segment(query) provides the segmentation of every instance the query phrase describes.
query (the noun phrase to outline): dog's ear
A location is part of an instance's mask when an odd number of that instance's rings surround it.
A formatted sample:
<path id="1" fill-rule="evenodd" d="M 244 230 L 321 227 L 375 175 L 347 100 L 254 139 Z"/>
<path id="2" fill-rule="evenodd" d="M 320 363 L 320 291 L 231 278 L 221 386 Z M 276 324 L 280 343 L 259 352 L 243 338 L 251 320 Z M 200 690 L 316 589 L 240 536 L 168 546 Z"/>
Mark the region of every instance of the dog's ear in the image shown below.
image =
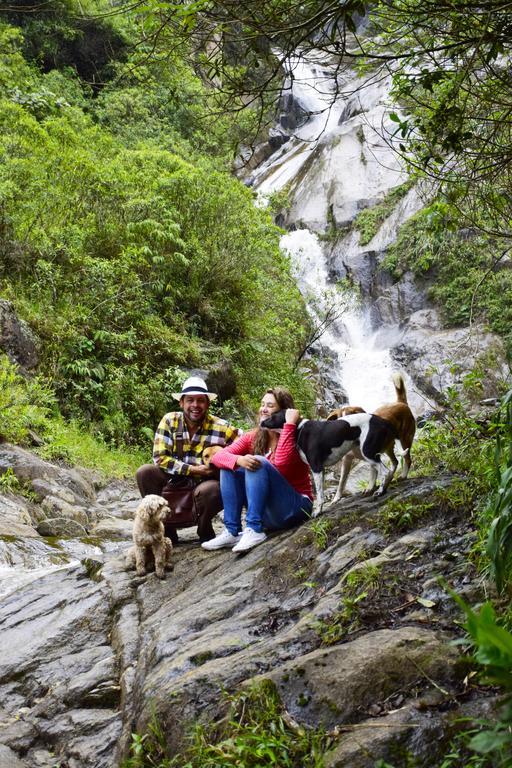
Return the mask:
<path id="1" fill-rule="evenodd" d="M 141 501 L 136 511 L 136 517 L 143 521 L 147 521 L 151 514 L 151 506 L 148 502 L 146 498 Z"/>
<path id="2" fill-rule="evenodd" d="M 170 508 L 166 500 L 162 498 L 161 497 L 161 501 L 159 509 L 160 509 L 160 517 L 161 521 L 165 521 L 166 518 Z"/>

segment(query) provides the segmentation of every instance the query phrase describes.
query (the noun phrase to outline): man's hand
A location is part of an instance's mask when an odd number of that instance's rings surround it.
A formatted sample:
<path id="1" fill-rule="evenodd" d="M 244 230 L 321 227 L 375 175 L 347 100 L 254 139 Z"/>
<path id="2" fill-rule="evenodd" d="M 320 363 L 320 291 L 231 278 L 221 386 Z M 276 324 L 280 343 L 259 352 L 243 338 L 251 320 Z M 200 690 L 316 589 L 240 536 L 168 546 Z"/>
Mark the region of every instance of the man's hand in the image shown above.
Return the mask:
<path id="1" fill-rule="evenodd" d="M 241 467 L 250 471 L 256 471 L 261 465 L 261 461 L 257 457 L 247 454 L 249 455 L 238 456 L 236 460 L 236 464 Z"/>
<path id="2" fill-rule="evenodd" d="M 213 477 L 215 473 L 215 469 L 204 465 L 190 465 L 189 475 L 195 477 L 204 478 Z"/>
<path id="3" fill-rule="evenodd" d="M 299 410 L 292 408 L 288 408 L 285 412 L 285 422 L 289 424 L 297 424 L 300 420 L 300 414 Z"/>

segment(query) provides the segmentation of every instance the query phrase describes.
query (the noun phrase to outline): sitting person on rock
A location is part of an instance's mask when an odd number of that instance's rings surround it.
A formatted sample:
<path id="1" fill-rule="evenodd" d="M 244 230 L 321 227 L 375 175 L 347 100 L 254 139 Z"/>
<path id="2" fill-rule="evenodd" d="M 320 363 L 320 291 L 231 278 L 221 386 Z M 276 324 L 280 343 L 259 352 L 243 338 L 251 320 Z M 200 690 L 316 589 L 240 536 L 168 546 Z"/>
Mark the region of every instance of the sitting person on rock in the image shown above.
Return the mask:
<path id="1" fill-rule="evenodd" d="M 174 477 L 189 476 L 198 482 L 194 494 L 198 517 L 197 533 L 202 543 L 215 537 L 211 519 L 222 509 L 222 503 L 217 469 L 203 464 L 202 457 L 203 450 L 210 446 L 227 446 L 235 440 L 241 432 L 227 422 L 209 413 L 210 402 L 217 398 L 217 394 L 208 391 L 206 384 L 200 377 L 192 376 L 185 381 L 181 392 L 172 394 L 179 401 L 182 411 L 175 411 L 165 414 L 156 430 L 153 448 L 153 464 L 146 464 L 137 469 L 136 480 L 142 497 L 151 494 L 161 495 L 165 485 Z M 166 525 L 166 534 L 175 545 L 179 541 L 175 527 Z"/>
<path id="2" fill-rule="evenodd" d="M 258 426 L 213 456 L 212 463 L 220 469 L 220 481 L 222 498 L 224 506 L 224 530 L 215 538 L 202 544 L 203 549 L 212 550 L 228 547 L 237 553 L 246 551 L 263 542 L 267 537 L 263 529 L 283 529 L 298 525 L 311 516 L 313 495 L 309 467 L 300 457 L 295 444 L 297 424 L 300 419 L 299 411 L 295 410 L 292 395 L 285 388 L 268 389 L 263 396 L 258 414 L 258 425 L 278 410 L 286 409 L 286 422 L 282 430 L 271 430 Z M 245 505 L 247 511 L 245 530 L 241 533 L 242 509 Z"/>

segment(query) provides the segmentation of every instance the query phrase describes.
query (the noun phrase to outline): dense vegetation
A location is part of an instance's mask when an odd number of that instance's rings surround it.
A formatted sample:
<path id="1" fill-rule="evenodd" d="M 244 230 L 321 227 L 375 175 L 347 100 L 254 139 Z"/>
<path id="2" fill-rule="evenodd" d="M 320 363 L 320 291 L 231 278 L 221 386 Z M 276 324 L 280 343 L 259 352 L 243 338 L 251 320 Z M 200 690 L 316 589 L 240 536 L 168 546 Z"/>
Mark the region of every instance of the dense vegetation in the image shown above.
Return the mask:
<path id="1" fill-rule="evenodd" d="M 78 12 L 71 1 L 46 4 L 53 11 L 5 16 L 0 28 L 0 295 L 12 302 L 19 316 L 28 322 L 40 340 L 39 382 L 54 393 L 54 404 L 66 418 L 92 425 L 95 432 L 114 445 L 140 444 L 172 403 L 171 397 L 187 368 L 211 368 L 225 359 L 233 366 L 238 388 L 238 404 L 252 405 L 264 386 L 278 383 L 290 386 L 307 408 L 310 389 L 295 365 L 306 332 L 302 300 L 289 274 L 289 264 L 278 248 L 279 233 L 268 212 L 256 208 L 251 192 L 230 176 L 230 162 L 251 115 L 220 117 L 209 110 L 209 90 L 176 48 L 165 59 L 141 60 L 136 17 L 118 19 L 116 29 L 108 19 L 76 22 Z"/>

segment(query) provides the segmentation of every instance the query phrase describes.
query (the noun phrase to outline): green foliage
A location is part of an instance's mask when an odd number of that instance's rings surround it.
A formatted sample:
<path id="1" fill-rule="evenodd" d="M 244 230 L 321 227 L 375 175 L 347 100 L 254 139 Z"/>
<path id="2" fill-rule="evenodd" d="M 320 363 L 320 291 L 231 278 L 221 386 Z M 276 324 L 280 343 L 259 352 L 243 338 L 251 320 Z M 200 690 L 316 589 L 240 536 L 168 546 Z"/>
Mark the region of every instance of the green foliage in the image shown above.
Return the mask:
<path id="1" fill-rule="evenodd" d="M 11 363 L 5 354 L 0 353 L 0 416 L 1 420 L 0 437 L 4 440 L 24 444 L 29 434 L 30 430 L 43 431 L 48 428 L 50 416 L 55 407 L 55 399 L 51 390 L 41 377 L 26 379 L 19 374 L 16 366 Z"/>
<path id="2" fill-rule="evenodd" d="M 279 234 L 268 212 L 255 208 L 252 193 L 215 163 L 198 154 L 198 148 L 226 157 L 227 149 L 219 137 L 236 135 L 221 120 L 201 122 L 206 113 L 203 84 L 176 54 L 175 68 L 155 63 L 129 78 L 124 64 L 119 65 L 124 87 L 107 86 L 96 100 L 67 68 L 42 75 L 21 58 L 22 37 L 11 27 L 0 28 L 8 44 L 0 65 L 0 128 L 0 295 L 10 299 L 42 340 L 42 370 L 54 388 L 62 415 L 89 425 L 110 444 L 140 444 L 172 405 L 172 393 L 188 368 L 213 366 L 220 358 L 232 359 L 237 377 L 239 400 L 252 405 L 267 386 L 280 384 L 291 388 L 304 411 L 312 402 L 311 388 L 296 363 L 306 332 L 303 302 L 290 274 L 289 260 L 279 252 Z"/>
<path id="3" fill-rule="evenodd" d="M 398 203 L 411 188 L 412 182 L 406 182 L 387 193 L 382 201 L 371 208 L 367 208 L 360 212 L 354 221 L 354 227 L 359 231 L 360 235 L 359 241 L 360 245 L 364 245 L 368 244 L 378 231 L 380 227 L 385 220 L 392 212 Z"/>
<path id="4" fill-rule="evenodd" d="M 333 525 L 332 521 L 325 518 L 317 518 L 310 521 L 306 528 L 311 531 L 312 531 L 315 544 L 319 550 L 325 549 L 328 543 L 329 532 Z"/>
<path id="5" fill-rule="evenodd" d="M 189 737 L 190 746 L 182 753 L 170 758 L 165 741 L 165 734 L 155 717 L 151 722 L 147 734 L 142 736 L 136 734 L 132 735 L 131 757 L 124 763 L 123 768 L 231 768 L 242 766 L 246 768 L 262 768 L 269 766 L 284 768 L 320 768 L 324 765 L 323 755 L 327 748 L 328 740 L 322 732 L 306 729 L 293 722 L 284 710 L 274 684 L 267 679 L 244 689 L 232 696 L 227 696 L 230 711 L 219 723 L 206 726 L 197 723 Z"/>
<path id="6" fill-rule="evenodd" d="M 92 469 L 108 478 L 119 477 L 133 477 L 137 468 L 148 460 L 148 451 L 131 447 L 117 448 L 105 443 L 100 434 L 94 435 L 87 431 L 80 422 L 72 421 L 65 421 L 60 417 L 55 417 L 49 423 L 43 446 L 37 449 L 37 453 L 45 460 L 62 460 L 73 465 L 78 465 Z"/>
<path id="7" fill-rule="evenodd" d="M 495 764 L 486 756 L 474 752 L 469 748 L 469 743 L 474 736 L 480 733 L 482 727 L 477 723 L 471 721 L 471 726 L 457 734 L 451 741 L 449 747 L 449 751 L 443 755 L 438 768 L 460 768 L 461 765 L 467 768 L 492 768 Z"/>
<path id="8" fill-rule="evenodd" d="M 447 325 L 458 325 L 477 320 L 487 322 L 492 330 L 504 337 L 508 347 L 512 350 L 512 274 L 510 269 L 502 268 L 507 265 L 508 249 L 497 239 L 473 230 L 461 230 L 460 215 L 449 205 L 438 200 L 409 219 L 400 229 L 396 241 L 389 247 L 382 265 L 398 278 L 406 270 L 410 270 L 418 277 L 426 275 L 431 283 L 429 296 L 441 310 Z"/>
<path id="9" fill-rule="evenodd" d="M 20 488 L 20 483 L 12 468 L 10 467 L 0 475 L 0 493 L 17 493 Z"/>
<path id="10" fill-rule="evenodd" d="M 488 602 L 483 605 L 477 613 L 450 589 L 451 594 L 466 615 L 466 622 L 464 626 L 469 636 L 469 643 L 474 649 L 474 660 L 480 665 L 482 681 L 487 684 L 500 686 L 506 694 L 502 702 L 503 708 L 498 722 L 479 721 L 480 729 L 469 741 L 468 747 L 479 754 L 492 755 L 497 759 L 496 765 L 509 765 L 512 758 L 512 634 L 498 624 L 493 606 Z"/>
<path id="11" fill-rule="evenodd" d="M 503 398 L 501 416 L 501 427 L 497 435 L 494 457 L 494 467 L 495 471 L 494 486 L 484 513 L 484 519 L 492 519 L 489 530 L 486 549 L 486 553 L 490 562 L 490 572 L 499 593 L 503 592 L 505 585 L 511 581 L 512 571 L 512 390 Z"/>
<path id="12" fill-rule="evenodd" d="M 12 24 L 21 27 L 23 31 L 23 52 L 27 59 L 35 63 L 45 71 L 69 66 L 74 68 L 83 80 L 99 87 L 113 74 L 111 61 L 124 56 L 129 42 L 120 31 L 110 22 L 111 6 L 102 0 L 50 0 L 38 6 L 34 6 L 22 0 L 3 10 L 3 17 Z"/>
<path id="13" fill-rule="evenodd" d="M 482 425 L 471 412 L 470 398 L 452 387 L 445 389 L 446 400 L 444 409 L 439 421 L 428 421 L 418 432 L 414 444 L 414 459 L 413 472 L 423 475 L 428 475 L 443 471 L 463 475 L 476 496 L 486 493 L 491 486 L 493 471 L 491 463 L 491 456 L 494 449 L 494 439 L 498 425 L 493 421 L 487 425 Z M 476 384 L 471 381 L 471 388 Z"/>
<path id="14" fill-rule="evenodd" d="M 31 445 L 31 431 L 35 432 L 44 443 L 36 450 L 41 457 L 50 460 L 60 460 L 88 467 L 111 477 L 133 476 L 136 469 L 147 458 L 142 451 L 116 450 L 106 445 L 99 435 L 95 437 L 84 429 L 82 424 L 72 422 L 65 423 L 57 411 L 55 397 L 51 389 L 42 377 L 26 378 L 19 374 L 17 366 L 10 362 L 4 354 L 0 354 L 0 414 L 2 426 L 0 435 L 3 440 L 22 445 Z M 0 477 L 0 487 L 4 490 L 27 495 L 9 470 Z"/>

